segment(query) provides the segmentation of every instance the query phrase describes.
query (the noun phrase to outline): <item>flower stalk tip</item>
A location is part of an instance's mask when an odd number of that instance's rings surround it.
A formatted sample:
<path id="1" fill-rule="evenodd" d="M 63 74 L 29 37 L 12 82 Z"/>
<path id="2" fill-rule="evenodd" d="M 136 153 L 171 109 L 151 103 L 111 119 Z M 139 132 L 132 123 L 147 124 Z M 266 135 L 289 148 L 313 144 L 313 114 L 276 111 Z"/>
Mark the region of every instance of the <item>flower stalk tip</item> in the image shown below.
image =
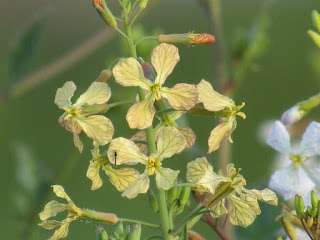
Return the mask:
<path id="1" fill-rule="evenodd" d="M 117 22 L 115 19 L 115 18 L 112 13 L 107 6 L 104 0 L 92 0 L 92 3 L 100 15 L 105 21 L 108 25 L 108 26 L 113 28 L 117 27 Z"/>

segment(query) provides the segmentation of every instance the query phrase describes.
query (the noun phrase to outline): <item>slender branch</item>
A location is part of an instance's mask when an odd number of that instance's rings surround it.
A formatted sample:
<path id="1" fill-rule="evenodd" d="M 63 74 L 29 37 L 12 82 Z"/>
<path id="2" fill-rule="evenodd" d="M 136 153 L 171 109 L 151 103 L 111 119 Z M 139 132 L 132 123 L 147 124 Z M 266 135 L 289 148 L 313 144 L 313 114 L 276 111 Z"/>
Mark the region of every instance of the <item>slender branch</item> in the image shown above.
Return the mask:
<path id="1" fill-rule="evenodd" d="M 160 110 L 159 110 L 155 113 L 158 115 L 162 114 L 163 113 L 175 111 L 178 111 L 176 109 L 172 108 L 168 108 Z"/>
<path id="2" fill-rule="evenodd" d="M 218 226 L 218 225 L 214 223 L 212 216 L 208 213 L 206 213 L 205 216 L 207 220 L 208 221 L 204 221 L 219 235 L 219 237 L 224 240 L 228 240 L 230 239 L 226 236 L 224 234 Z"/>
<path id="3" fill-rule="evenodd" d="M 307 225 L 306 227 L 304 219 L 301 219 L 301 222 L 303 227 L 311 240 L 315 240 L 314 239 L 311 233 L 310 232 L 309 228 L 307 228 Z"/>
<path id="4" fill-rule="evenodd" d="M 143 8 L 139 8 L 137 12 L 136 12 L 129 25 L 131 27 L 137 18 L 140 14 L 142 12 Z"/>
<path id="5" fill-rule="evenodd" d="M 131 104 L 135 103 L 135 101 L 129 100 L 124 100 L 126 101 L 121 101 L 112 103 L 108 105 L 110 109 L 111 108 L 121 105 L 130 104 Z"/>
<path id="6" fill-rule="evenodd" d="M 136 46 L 137 46 L 142 42 L 146 40 L 156 40 L 159 38 L 155 36 L 145 36 L 147 37 L 143 37 L 136 42 L 135 45 Z"/>
<path id="7" fill-rule="evenodd" d="M 128 39 L 128 36 L 122 31 L 117 27 L 114 27 L 114 29 L 118 32 L 126 39 Z"/>
<path id="8" fill-rule="evenodd" d="M 123 222 L 134 223 L 140 224 L 145 226 L 153 228 L 159 229 L 162 227 L 159 225 L 150 223 L 137 220 L 124 218 L 118 218 L 119 222 Z"/>

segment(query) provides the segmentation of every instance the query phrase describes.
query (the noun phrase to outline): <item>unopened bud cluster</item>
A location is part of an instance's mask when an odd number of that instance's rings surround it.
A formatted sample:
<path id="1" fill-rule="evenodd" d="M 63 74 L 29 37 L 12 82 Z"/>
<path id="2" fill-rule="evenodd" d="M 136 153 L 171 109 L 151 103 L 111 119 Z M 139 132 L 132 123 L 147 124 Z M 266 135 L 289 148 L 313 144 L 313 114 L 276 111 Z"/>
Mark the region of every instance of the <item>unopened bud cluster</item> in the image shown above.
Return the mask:
<path id="1" fill-rule="evenodd" d="M 97 239 L 102 240 L 140 240 L 141 238 L 141 226 L 142 225 L 138 224 L 135 225 L 131 228 L 128 224 L 125 228 L 122 222 L 119 222 L 116 227 L 114 231 L 113 230 L 113 235 L 109 237 L 107 233 L 102 227 L 98 227 L 97 231 Z"/>

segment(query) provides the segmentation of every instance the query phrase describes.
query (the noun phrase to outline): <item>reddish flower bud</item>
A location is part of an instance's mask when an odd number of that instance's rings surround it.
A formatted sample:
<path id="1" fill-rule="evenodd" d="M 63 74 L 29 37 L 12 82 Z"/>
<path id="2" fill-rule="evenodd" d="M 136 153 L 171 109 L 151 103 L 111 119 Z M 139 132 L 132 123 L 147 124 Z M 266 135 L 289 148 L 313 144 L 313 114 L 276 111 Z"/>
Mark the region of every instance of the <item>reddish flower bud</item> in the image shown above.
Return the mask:
<path id="1" fill-rule="evenodd" d="M 203 44 L 207 44 L 214 43 L 215 41 L 215 36 L 205 33 L 201 34 L 187 33 L 185 34 L 179 34 L 159 35 L 158 38 L 158 42 L 163 43 L 183 43 L 192 45 Z"/>
<path id="2" fill-rule="evenodd" d="M 100 15 L 105 21 L 108 25 L 109 26 L 113 28 L 117 26 L 117 22 L 114 17 L 112 13 L 107 6 L 104 0 L 92 0 L 92 3 Z"/>

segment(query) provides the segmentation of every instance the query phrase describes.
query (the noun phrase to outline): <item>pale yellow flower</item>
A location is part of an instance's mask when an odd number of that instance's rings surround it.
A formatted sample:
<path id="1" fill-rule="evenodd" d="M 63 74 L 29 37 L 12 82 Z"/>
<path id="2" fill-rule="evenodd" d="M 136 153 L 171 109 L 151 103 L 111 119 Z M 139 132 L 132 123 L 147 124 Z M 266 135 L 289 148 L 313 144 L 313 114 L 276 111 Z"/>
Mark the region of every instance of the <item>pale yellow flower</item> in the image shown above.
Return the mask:
<path id="1" fill-rule="evenodd" d="M 105 145 L 110 142 L 114 133 L 114 128 L 110 120 L 104 116 L 100 115 L 94 115 L 92 114 L 105 113 L 108 109 L 108 105 L 104 104 L 111 98 L 111 91 L 107 84 L 108 83 L 97 82 L 93 82 L 85 93 L 79 97 L 75 104 L 72 104 L 71 99 L 76 89 L 76 85 L 71 81 L 65 83 L 63 87 L 58 89 L 55 98 L 55 104 L 61 109 L 66 111 L 59 119 L 59 123 L 69 131 L 73 133 L 74 144 L 78 148 L 80 152 L 83 150 L 83 145 L 78 135 L 80 134 L 82 130 L 92 139 L 101 145 Z"/>
<path id="2" fill-rule="evenodd" d="M 233 142 L 231 136 L 232 133 L 236 127 L 237 123 L 236 116 L 240 116 L 245 119 L 246 115 L 242 112 L 239 112 L 240 110 L 245 104 L 243 102 L 241 106 L 236 106 L 234 101 L 230 98 L 226 96 L 222 95 L 215 91 L 210 83 L 204 80 L 203 80 L 197 85 L 198 97 L 198 101 L 203 103 L 205 109 L 209 111 L 217 113 L 221 116 L 220 120 L 220 124 L 212 130 L 210 136 L 208 140 L 208 144 L 209 148 L 208 153 L 210 153 L 218 149 L 223 138 L 226 137 L 231 144 Z"/>
<path id="3" fill-rule="evenodd" d="M 273 205 L 277 205 L 278 201 L 276 194 L 274 192 L 267 188 L 263 190 L 249 190 L 245 188 L 246 182 L 242 175 L 241 176 L 232 163 L 227 166 L 227 172 L 226 176 L 221 176 L 213 172 L 213 168 L 204 156 L 203 158 L 198 158 L 187 165 L 187 179 L 188 181 L 196 184 L 197 191 L 205 192 L 206 194 L 202 204 L 213 211 L 211 215 L 215 218 L 228 213 L 226 206 L 227 203 L 230 207 L 230 214 L 229 218 L 231 223 L 234 225 L 239 225 L 243 227 L 249 226 L 261 212 L 258 201 L 262 201 Z"/>
<path id="4" fill-rule="evenodd" d="M 92 185 L 91 190 L 95 190 L 99 188 L 104 184 L 101 178 L 99 173 L 100 169 L 104 170 L 104 171 L 109 178 L 111 183 L 115 186 L 118 191 L 123 192 L 126 188 L 132 184 L 138 179 L 140 175 L 138 171 L 134 168 L 130 168 L 124 167 L 126 168 L 116 169 L 112 168 L 110 164 L 108 164 L 108 159 L 107 155 L 101 155 L 100 153 L 98 144 L 95 143 L 95 149 L 91 150 L 93 158 L 90 162 L 87 172 L 87 177 L 92 181 Z"/>
<path id="5" fill-rule="evenodd" d="M 141 65 L 135 58 L 129 58 L 121 60 L 118 63 L 113 69 L 113 73 L 116 81 L 123 86 L 137 86 L 147 91 L 146 97 L 140 102 L 134 104 L 128 111 L 126 118 L 130 128 L 144 129 L 152 125 L 152 123 L 155 113 L 154 101 L 162 99 L 162 97 L 167 99 L 170 105 L 177 110 L 188 110 L 195 106 L 198 96 L 195 85 L 180 83 L 176 84 L 173 88 L 167 88 L 162 86 L 180 59 L 177 48 L 173 45 L 164 43 L 154 49 L 152 53 L 152 64 L 156 71 L 157 75 L 153 83 L 149 81 L 144 75 Z"/>
<path id="6" fill-rule="evenodd" d="M 122 195 L 128 198 L 134 198 L 140 193 L 146 193 L 149 188 L 150 182 L 149 176 L 156 174 L 156 183 L 158 188 L 166 190 L 170 189 L 174 185 L 174 181 L 177 177 L 180 171 L 176 171 L 162 167 L 162 161 L 183 150 L 187 144 L 185 137 L 174 127 L 165 127 L 160 134 L 157 143 L 157 152 L 149 156 L 149 157 L 142 153 L 137 145 L 130 140 L 121 137 L 112 140 L 108 152 L 108 157 L 113 164 L 120 165 L 125 164 L 130 165 L 134 165 L 138 163 L 145 165 L 145 170 L 136 181 L 136 182 L 126 188 Z"/>

